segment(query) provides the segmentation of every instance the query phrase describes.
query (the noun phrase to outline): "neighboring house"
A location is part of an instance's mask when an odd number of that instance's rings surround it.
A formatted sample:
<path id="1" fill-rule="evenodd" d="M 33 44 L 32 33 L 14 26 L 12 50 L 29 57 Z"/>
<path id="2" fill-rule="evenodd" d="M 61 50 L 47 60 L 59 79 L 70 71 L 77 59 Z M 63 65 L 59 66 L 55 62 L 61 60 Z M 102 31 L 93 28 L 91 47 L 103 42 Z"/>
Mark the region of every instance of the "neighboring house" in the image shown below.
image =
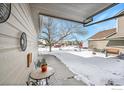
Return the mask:
<path id="1" fill-rule="evenodd" d="M 104 50 L 106 48 L 115 48 L 119 49 L 119 50 L 120 53 L 124 53 L 124 16 L 120 16 L 122 17 L 119 17 L 116 19 L 117 21 L 116 25 L 117 23 L 116 29 L 114 29 L 116 28 L 107 30 L 100 32 L 96 33 L 95 35 L 90 38 L 89 37 L 88 44 L 89 49 L 93 49 Z M 118 14 L 116 15 L 124 15 L 124 11 L 123 11 Z"/>
<path id="2" fill-rule="evenodd" d="M 109 41 L 107 45 L 108 47 L 112 47 L 119 48 L 121 53 L 122 51 L 124 54 L 124 16 L 120 16 L 122 17 L 118 17 L 117 20 L 117 31 L 116 29 L 117 33 L 118 34 L 113 35 L 113 36 L 108 38 Z M 124 14 L 124 11 L 122 11 L 122 12 L 117 15 Z"/>
<path id="3" fill-rule="evenodd" d="M 109 40 L 106 39 L 116 34 L 116 29 L 114 28 L 115 29 L 111 29 L 100 32 L 96 33 L 96 34 L 89 38 L 88 43 L 88 48 L 91 49 L 104 50 L 106 47 L 109 41 Z"/>
<path id="4" fill-rule="evenodd" d="M 71 45 L 78 45 L 78 42 L 80 41 L 72 40 L 63 40 L 59 42 L 61 44 L 66 46 Z"/>
<path id="5" fill-rule="evenodd" d="M 46 41 L 42 39 L 39 39 L 38 42 L 39 46 L 40 44 L 43 45 L 41 44 L 45 45 L 46 43 Z"/>

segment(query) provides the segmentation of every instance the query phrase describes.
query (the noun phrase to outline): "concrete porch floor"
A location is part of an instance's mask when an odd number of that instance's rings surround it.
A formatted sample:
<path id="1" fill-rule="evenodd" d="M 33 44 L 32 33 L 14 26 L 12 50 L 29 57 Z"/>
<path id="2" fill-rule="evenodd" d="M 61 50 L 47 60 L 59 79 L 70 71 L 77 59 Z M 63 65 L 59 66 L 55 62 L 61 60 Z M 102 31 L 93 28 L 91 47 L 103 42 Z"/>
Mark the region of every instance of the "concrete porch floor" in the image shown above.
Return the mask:
<path id="1" fill-rule="evenodd" d="M 48 64 L 48 66 L 50 66 L 54 68 L 55 69 L 55 73 L 54 76 L 51 77 L 49 81 L 49 84 L 54 86 L 55 84 L 55 86 L 58 85 L 87 85 L 81 81 L 77 80 L 74 78 L 73 77 L 75 74 L 72 73 L 60 60 L 56 57 L 52 55 L 43 55 L 41 56 L 40 57 L 40 58 L 44 57 L 46 60 Z"/>

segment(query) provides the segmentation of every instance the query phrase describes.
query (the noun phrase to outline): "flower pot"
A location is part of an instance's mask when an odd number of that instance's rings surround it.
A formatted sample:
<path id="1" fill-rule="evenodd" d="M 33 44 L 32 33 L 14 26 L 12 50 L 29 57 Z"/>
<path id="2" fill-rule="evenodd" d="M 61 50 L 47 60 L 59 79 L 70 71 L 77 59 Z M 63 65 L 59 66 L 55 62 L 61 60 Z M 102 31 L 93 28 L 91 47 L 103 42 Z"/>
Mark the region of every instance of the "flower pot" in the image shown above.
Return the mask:
<path id="1" fill-rule="evenodd" d="M 46 72 L 47 70 L 47 65 L 41 65 L 41 72 Z"/>

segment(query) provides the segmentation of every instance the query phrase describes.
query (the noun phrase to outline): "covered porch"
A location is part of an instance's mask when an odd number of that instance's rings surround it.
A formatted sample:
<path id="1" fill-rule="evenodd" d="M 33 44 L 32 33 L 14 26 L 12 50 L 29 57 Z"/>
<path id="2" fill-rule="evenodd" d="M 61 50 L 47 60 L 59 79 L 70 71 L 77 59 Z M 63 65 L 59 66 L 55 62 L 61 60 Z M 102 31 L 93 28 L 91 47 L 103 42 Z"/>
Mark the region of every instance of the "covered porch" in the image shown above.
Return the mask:
<path id="1" fill-rule="evenodd" d="M 12 3 L 7 9 L 5 12 L 4 10 L 0 11 L 1 16 L 3 12 L 4 11 L 6 15 L 6 11 L 10 12 L 7 19 L 3 21 L 1 21 L 0 25 L 0 85 L 26 85 L 26 82 L 28 78 L 29 73 L 34 69 L 35 69 L 35 64 L 39 58 L 42 58 L 42 55 L 39 55 L 38 50 L 38 36 L 41 26 L 40 21 L 43 21 L 38 17 L 44 15 L 62 19 L 80 23 L 84 26 L 92 25 L 93 24 L 88 24 L 93 21 L 93 16 L 94 16 L 116 5 L 117 4 L 107 3 L 90 3 L 70 4 L 38 4 L 32 3 L 28 4 L 16 3 Z M 57 74 L 51 79 L 54 79 L 49 82 L 54 85 L 86 85 L 85 83 L 77 80 L 73 78 L 74 74 L 62 64 L 58 64 L 59 60 L 53 57 L 48 56 L 44 56 L 48 61 L 48 65 L 52 66 L 56 71 Z M 113 17 L 114 18 L 124 15 L 124 14 L 123 14 Z M 5 19 L 4 18 L 0 16 L 0 20 Z M 29 56 L 32 58 L 28 58 L 28 54 L 32 54 Z M 55 79 L 59 80 L 58 82 L 54 81 Z M 105 19 L 99 22 L 101 22 L 106 21 Z M 26 36 L 22 36 L 24 35 L 21 33 L 25 33 Z M 3 3 L 3 5 L 6 9 L 6 4 L 4 5 Z M 63 72 L 68 71 L 64 74 L 61 73 Z M 109 21 L 112 18 L 108 18 Z M 55 61 L 51 61 L 52 58 Z M 1 3 L 0 6 L 2 6 Z M 100 23 L 98 22 L 96 22 L 96 23 Z"/>

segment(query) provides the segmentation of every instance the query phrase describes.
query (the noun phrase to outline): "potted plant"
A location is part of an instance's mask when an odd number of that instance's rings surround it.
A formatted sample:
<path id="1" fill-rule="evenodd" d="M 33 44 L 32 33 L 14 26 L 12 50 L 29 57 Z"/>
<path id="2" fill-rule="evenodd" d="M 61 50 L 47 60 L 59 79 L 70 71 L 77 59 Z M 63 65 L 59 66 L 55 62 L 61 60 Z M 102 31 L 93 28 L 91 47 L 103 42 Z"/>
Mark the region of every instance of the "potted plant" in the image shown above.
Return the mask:
<path id="1" fill-rule="evenodd" d="M 46 59 L 43 58 L 41 61 L 41 63 L 40 67 L 42 72 L 46 72 L 47 70 L 47 64 Z"/>

